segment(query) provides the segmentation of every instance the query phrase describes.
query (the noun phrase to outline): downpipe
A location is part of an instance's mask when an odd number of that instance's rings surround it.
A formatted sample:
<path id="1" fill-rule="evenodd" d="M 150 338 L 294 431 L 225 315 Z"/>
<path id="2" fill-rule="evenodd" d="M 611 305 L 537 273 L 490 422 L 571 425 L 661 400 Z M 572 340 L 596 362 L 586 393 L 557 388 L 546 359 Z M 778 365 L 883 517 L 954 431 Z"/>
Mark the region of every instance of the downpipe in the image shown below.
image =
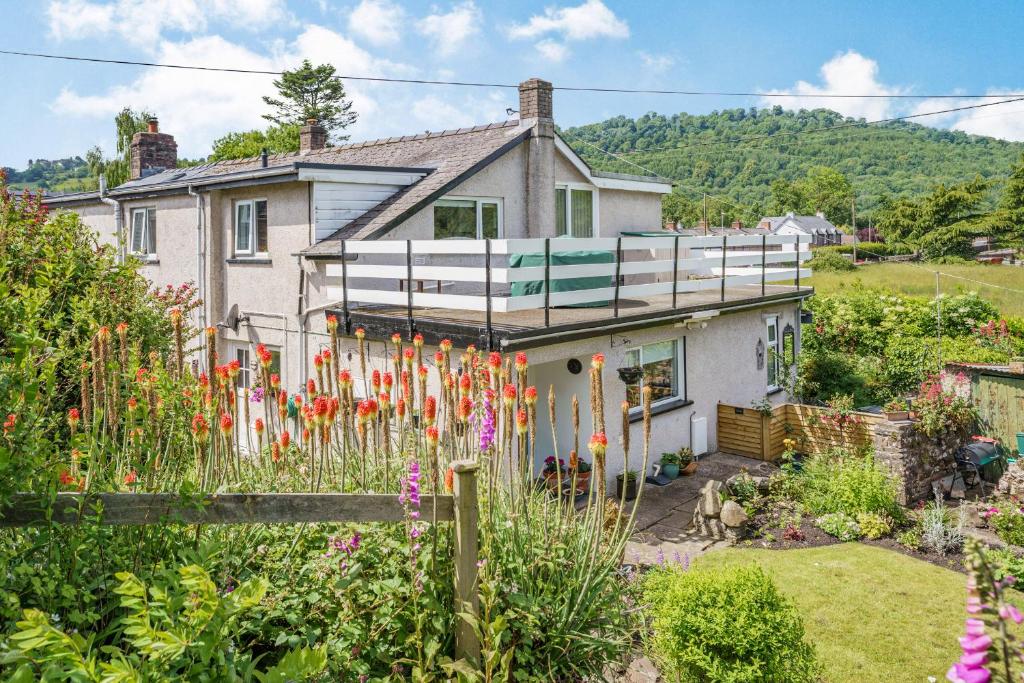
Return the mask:
<path id="1" fill-rule="evenodd" d="M 126 261 L 125 252 L 125 246 L 126 242 L 123 232 L 123 222 L 121 206 L 118 201 L 109 197 L 106 182 L 106 178 L 104 174 L 100 174 L 99 179 L 99 198 L 101 202 L 109 206 L 113 207 L 115 220 L 115 234 L 117 242 L 117 252 L 116 250 L 117 263 L 122 264 Z"/>

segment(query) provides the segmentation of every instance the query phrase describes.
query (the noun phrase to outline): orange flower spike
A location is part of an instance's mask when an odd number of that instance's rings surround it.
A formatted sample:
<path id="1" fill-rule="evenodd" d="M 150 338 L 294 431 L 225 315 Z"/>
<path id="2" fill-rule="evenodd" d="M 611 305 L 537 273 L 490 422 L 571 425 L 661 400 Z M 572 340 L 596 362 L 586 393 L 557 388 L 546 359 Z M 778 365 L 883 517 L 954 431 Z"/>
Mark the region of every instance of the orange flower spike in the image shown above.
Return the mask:
<path id="1" fill-rule="evenodd" d="M 438 430 L 436 426 L 428 426 L 425 430 L 425 436 L 428 444 L 433 447 L 437 445 L 439 438 L 439 434 Z"/>
<path id="2" fill-rule="evenodd" d="M 535 405 L 538 399 L 537 389 L 533 385 L 526 388 L 524 395 L 524 400 L 527 406 L 531 406 Z"/>
<path id="3" fill-rule="evenodd" d="M 458 419 L 463 422 L 467 422 L 472 411 L 473 407 L 473 402 L 468 396 L 464 396 L 460 401 L 458 407 Z"/>
<path id="4" fill-rule="evenodd" d="M 226 412 L 221 414 L 220 421 L 220 429 L 222 434 L 226 437 L 230 434 L 233 428 L 233 421 L 229 413 Z"/>
<path id="5" fill-rule="evenodd" d="M 324 363 L 322 354 L 319 353 L 314 355 L 313 361 L 314 367 L 318 370 L 322 370 Z"/>
<path id="6" fill-rule="evenodd" d="M 588 446 L 593 456 L 603 456 L 606 452 L 608 441 L 604 432 L 597 432 L 591 436 Z"/>
<path id="7" fill-rule="evenodd" d="M 355 331 L 355 337 L 361 342 L 365 337 L 365 330 L 362 328 L 357 328 Z"/>
<path id="8" fill-rule="evenodd" d="M 490 352 L 488 359 L 488 364 L 491 369 L 495 371 L 500 370 L 502 363 L 502 357 L 500 353 L 496 352 Z"/>
<path id="9" fill-rule="evenodd" d="M 406 348 L 403 353 L 405 366 L 410 368 L 415 357 L 415 351 L 411 348 Z"/>
<path id="10" fill-rule="evenodd" d="M 450 467 L 446 470 L 444 482 L 445 490 L 449 493 L 453 492 L 454 484 L 454 469 Z"/>
<path id="11" fill-rule="evenodd" d="M 281 433 L 280 442 L 282 449 L 287 450 L 290 444 L 290 432 L 286 430 Z"/>
<path id="12" fill-rule="evenodd" d="M 373 369 L 371 377 L 371 387 L 375 393 L 379 393 L 381 389 L 382 382 L 381 373 L 378 369 Z"/>
<path id="13" fill-rule="evenodd" d="M 241 367 L 241 363 L 236 359 L 229 362 L 228 366 L 228 370 L 229 376 L 233 379 L 237 377 L 240 372 Z"/>
<path id="14" fill-rule="evenodd" d="M 310 439 L 310 431 L 308 428 L 304 428 L 302 432 L 302 440 L 304 443 L 308 443 Z"/>
<path id="15" fill-rule="evenodd" d="M 404 418 L 406 411 L 406 403 L 404 398 L 399 398 L 396 405 L 396 413 L 399 418 Z"/>
<path id="16" fill-rule="evenodd" d="M 321 354 L 323 361 L 324 365 L 331 366 L 332 362 L 332 357 L 333 359 L 332 352 L 328 349 L 324 349 Z"/>
<path id="17" fill-rule="evenodd" d="M 369 406 L 367 400 L 362 400 L 357 404 L 356 414 L 358 419 L 361 424 L 365 424 L 369 417 Z"/>
<path id="18" fill-rule="evenodd" d="M 75 432 L 79 423 L 81 419 L 80 412 L 78 408 L 71 408 L 68 413 L 67 421 L 73 434 Z"/>
<path id="19" fill-rule="evenodd" d="M 437 408 L 437 401 L 435 396 L 430 395 L 425 398 L 424 405 L 424 412 L 425 424 L 428 426 L 434 425 L 436 420 Z"/>
<path id="20" fill-rule="evenodd" d="M 476 353 L 477 351 L 475 344 L 469 344 L 466 349 L 466 352 L 471 355 Z"/>
<path id="21" fill-rule="evenodd" d="M 314 379 L 310 378 L 307 381 L 306 391 L 307 389 L 307 395 L 311 397 L 315 396 L 316 392 L 316 385 Z"/>
<path id="22" fill-rule="evenodd" d="M 68 486 L 72 485 L 76 483 L 76 479 L 71 475 L 69 471 L 64 470 L 60 473 L 59 478 L 60 484 L 64 486 Z"/>
<path id="23" fill-rule="evenodd" d="M 578 466 L 578 456 L 576 450 L 570 451 L 569 465 L 569 469 L 576 470 Z"/>
<path id="24" fill-rule="evenodd" d="M 127 400 L 126 404 L 129 412 L 134 412 L 138 406 L 138 400 L 133 396 Z"/>
<path id="25" fill-rule="evenodd" d="M 524 352 L 520 352 L 516 354 L 515 361 L 515 367 L 518 372 L 522 372 L 528 368 L 528 361 L 527 356 Z"/>
<path id="26" fill-rule="evenodd" d="M 325 424 L 330 407 L 327 398 L 323 396 L 317 396 L 313 403 L 313 411 L 316 423 L 320 425 Z"/>
<path id="27" fill-rule="evenodd" d="M 333 423 L 335 420 L 338 412 L 340 408 L 340 400 L 336 397 L 332 397 L 329 401 L 328 417 L 328 421 Z"/>
<path id="28" fill-rule="evenodd" d="M 271 456 L 272 462 L 276 463 L 280 461 L 281 457 L 281 445 L 276 441 L 271 444 Z"/>
<path id="29" fill-rule="evenodd" d="M 442 352 L 446 354 L 450 352 L 452 348 L 452 342 L 448 339 L 442 339 L 440 343 L 439 342 L 439 347 Z"/>
<path id="30" fill-rule="evenodd" d="M 520 435 L 525 435 L 528 428 L 528 417 L 527 412 L 523 409 L 519 409 L 516 414 L 516 423 L 517 433 Z"/>
<path id="31" fill-rule="evenodd" d="M 98 331 L 99 338 L 102 340 L 110 340 L 110 330 L 108 326 L 101 326 Z"/>
<path id="32" fill-rule="evenodd" d="M 381 392 L 378 398 L 379 404 L 381 411 L 385 414 L 389 413 L 391 405 L 391 395 L 385 392 Z"/>
<path id="33" fill-rule="evenodd" d="M 384 372 L 382 378 L 382 382 L 383 390 L 390 393 L 393 386 L 393 382 L 394 378 L 392 372 Z"/>
<path id="34" fill-rule="evenodd" d="M 271 388 L 274 390 L 278 390 L 281 385 L 280 378 L 278 374 L 271 374 L 270 379 Z"/>
<path id="35" fill-rule="evenodd" d="M 392 343 L 397 347 L 401 345 L 402 339 L 401 335 L 398 333 L 393 333 L 391 339 Z"/>
<path id="36" fill-rule="evenodd" d="M 265 429 L 264 421 L 260 418 L 256 418 L 254 425 L 254 429 L 258 436 L 259 434 L 261 437 Z"/>
<path id="37" fill-rule="evenodd" d="M 436 365 L 440 367 L 442 365 L 444 358 L 444 353 L 439 350 L 434 353 L 434 361 Z"/>
<path id="38" fill-rule="evenodd" d="M 463 373 L 460 378 L 459 383 L 460 394 L 463 396 L 467 396 L 470 392 L 472 385 L 471 376 L 467 373 Z"/>
<path id="39" fill-rule="evenodd" d="M 506 406 L 510 406 L 516 401 L 517 391 L 515 385 L 511 384 L 505 384 L 503 390 L 503 399 Z"/>
<path id="40" fill-rule="evenodd" d="M 332 314 L 326 315 L 326 325 L 328 332 L 332 333 L 337 331 L 338 326 L 338 320 L 336 316 Z"/>
<path id="41" fill-rule="evenodd" d="M 338 382 L 341 386 L 342 389 L 348 389 L 352 384 L 352 373 L 348 371 L 348 368 L 343 370 L 338 371 Z"/>
<path id="42" fill-rule="evenodd" d="M 136 470 L 132 469 L 129 473 L 125 475 L 124 479 L 124 483 L 129 486 L 136 484 L 138 481 L 138 475 Z"/>
<path id="43" fill-rule="evenodd" d="M 418 369 L 418 375 L 421 380 L 425 380 L 429 375 L 429 371 L 426 366 L 420 366 Z"/>
<path id="44" fill-rule="evenodd" d="M 424 344 L 424 339 L 422 334 L 417 333 L 413 339 L 413 343 L 416 348 L 422 348 Z"/>
<path id="45" fill-rule="evenodd" d="M 603 370 L 605 363 L 605 357 L 603 353 L 597 353 L 592 356 L 591 367 L 599 371 Z"/>
<path id="46" fill-rule="evenodd" d="M 379 407 L 377 401 L 372 398 L 367 399 L 369 416 L 371 419 L 375 420 L 378 414 Z"/>

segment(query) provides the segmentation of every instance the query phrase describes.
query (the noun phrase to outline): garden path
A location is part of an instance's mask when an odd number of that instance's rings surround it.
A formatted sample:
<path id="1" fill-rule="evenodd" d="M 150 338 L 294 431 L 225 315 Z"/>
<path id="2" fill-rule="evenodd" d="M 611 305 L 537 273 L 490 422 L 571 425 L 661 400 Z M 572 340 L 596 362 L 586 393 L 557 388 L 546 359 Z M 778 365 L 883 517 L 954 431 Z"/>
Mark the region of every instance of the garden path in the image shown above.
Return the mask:
<path id="1" fill-rule="evenodd" d="M 729 477 L 745 469 L 754 473 L 762 461 L 735 455 L 718 452 L 700 459 L 698 469 L 693 476 L 679 478 L 666 486 L 646 485 L 637 511 L 636 532 L 627 544 L 624 561 L 631 564 L 652 564 L 660 562 L 662 556 L 667 561 L 693 559 L 710 550 L 729 546 L 728 542 L 699 534 L 691 526 L 693 512 L 698 502 L 700 490 L 708 480 L 726 481 Z"/>

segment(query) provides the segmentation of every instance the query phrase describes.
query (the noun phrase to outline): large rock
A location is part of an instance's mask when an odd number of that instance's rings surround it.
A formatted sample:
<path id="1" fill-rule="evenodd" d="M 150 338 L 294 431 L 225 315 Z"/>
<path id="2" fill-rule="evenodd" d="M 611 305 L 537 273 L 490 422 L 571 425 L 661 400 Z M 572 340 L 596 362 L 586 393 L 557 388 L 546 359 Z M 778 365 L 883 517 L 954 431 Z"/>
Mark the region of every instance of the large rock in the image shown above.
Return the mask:
<path id="1" fill-rule="evenodd" d="M 723 505 L 720 514 L 721 521 L 728 527 L 736 529 L 744 527 L 749 518 L 744 509 L 736 501 L 728 500 Z"/>
<path id="2" fill-rule="evenodd" d="M 715 480 L 710 480 L 700 489 L 700 500 L 698 505 L 698 509 L 704 518 L 718 518 L 722 508 L 721 492 L 724 486 L 722 482 Z"/>

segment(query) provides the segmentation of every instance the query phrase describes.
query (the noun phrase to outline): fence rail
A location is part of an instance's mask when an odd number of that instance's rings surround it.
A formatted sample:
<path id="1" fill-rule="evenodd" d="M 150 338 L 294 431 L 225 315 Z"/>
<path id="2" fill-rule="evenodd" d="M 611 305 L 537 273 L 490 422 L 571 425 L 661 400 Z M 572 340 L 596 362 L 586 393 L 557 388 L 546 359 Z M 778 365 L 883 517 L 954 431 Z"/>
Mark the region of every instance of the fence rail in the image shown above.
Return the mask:
<path id="1" fill-rule="evenodd" d="M 423 240 L 341 241 L 341 263 L 328 263 L 326 270 L 329 296 L 346 304 L 385 304 L 409 307 L 447 308 L 504 313 L 560 306 L 601 303 L 626 297 L 643 298 L 665 294 L 675 295 L 708 290 L 720 290 L 724 300 L 726 288 L 784 281 L 799 281 L 812 273 L 800 265 L 811 258 L 809 235 L 719 235 L 553 239 Z M 442 293 L 442 283 L 484 284 L 484 293 Z M 540 293 L 495 292 L 495 288 L 530 282 L 539 284 Z M 552 262 L 552 257 L 588 253 L 590 262 L 570 264 Z M 573 291 L 552 291 L 553 281 L 577 280 Z M 365 256 L 393 257 L 389 263 L 347 262 Z M 415 291 L 414 283 L 437 282 L 436 291 Z M 580 278 L 600 278 L 607 284 L 581 286 Z M 628 278 L 644 275 L 655 281 L 630 284 Z M 541 264 L 518 265 L 514 257 Z M 495 265 L 494 256 L 503 262 Z"/>
<path id="2" fill-rule="evenodd" d="M 105 525 L 206 524 L 275 524 L 329 522 L 400 522 L 406 518 L 406 510 L 394 494 L 294 493 L 235 493 L 190 497 L 167 493 L 145 494 L 121 493 L 84 494 L 78 493 L 58 493 L 55 500 L 31 494 L 16 494 L 6 507 L 0 508 L 0 527 L 12 528 L 50 524 L 78 524 L 85 520 L 96 520 Z M 433 520 L 434 508 L 438 522 L 453 522 L 456 610 L 478 614 L 477 575 L 478 545 L 476 462 L 460 461 L 452 464 L 455 475 L 453 495 L 422 495 L 420 505 L 423 521 Z M 458 618 L 455 636 L 455 658 L 479 658 L 480 646 L 477 636 L 464 620 Z"/>

